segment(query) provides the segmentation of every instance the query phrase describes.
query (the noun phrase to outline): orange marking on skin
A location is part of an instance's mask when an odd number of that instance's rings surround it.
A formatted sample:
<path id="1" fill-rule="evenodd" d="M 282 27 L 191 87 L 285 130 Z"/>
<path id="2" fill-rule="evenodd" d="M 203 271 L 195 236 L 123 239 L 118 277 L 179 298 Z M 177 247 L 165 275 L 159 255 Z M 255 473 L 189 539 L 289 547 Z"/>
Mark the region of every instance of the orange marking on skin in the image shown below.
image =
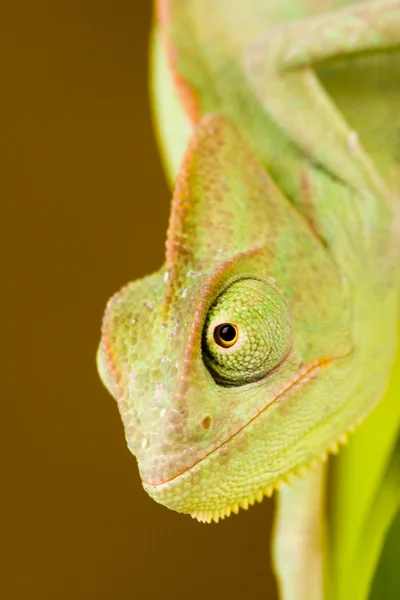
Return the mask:
<path id="1" fill-rule="evenodd" d="M 193 270 L 194 260 L 194 251 L 189 242 L 190 235 L 187 229 L 188 221 L 190 226 L 191 212 L 193 199 L 190 193 L 190 179 L 192 171 L 196 166 L 196 160 L 199 147 L 203 142 L 213 131 L 211 117 L 206 117 L 203 124 L 192 137 L 189 142 L 184 155 L 183 162 L 177 177 L 172 201 L 166 246 L 166 265 L 168 273 L 168 277 L 164 294 L 163 318 L 167 319 L 170 308 L 176 297 L 176 290 L 180 288 L 177 283 L 185 270 Z"/>
<path id="2" fill-rule="evenodd" d="M 165 290 L 164 299 L 163 318 L 166 319 L 170 308 L 174 300 L 177 287 L 177 280 L 184 269 L 189 269 L 193 259 L 193 251 L 190 245 L 186 243 L 185 228 L 186 222 L 190 212 L 191 202 L 189 191 L 189 175 L 192 163 L 202 136 L 198 134 L 191 138 L 185 152 L 182 165 L 177 176 L 173 196 L 166 243 L 166 265 L 168 272 L 168 279 Z"/>
<path id="3" fill-rule="evenodd" d="M 335 357 L 333 358 L 325 358 L 315 359 L 311 361 L 306 365 L 301 367 L 294 378 L 287 383 L 283 390 L 276 395 L 270 403 L 263 408 L 253 417 L 223 442 L 208 453 L 196 461 L 189 467 L 177 474 L 163 481 L 156 483 L 143 483 L 149 487 L 156 488 L 171 482 L 188 472 L 190 472 L 193 468 L 228 444 L 233 439 L 236 437 L 272 405 L 281 400 L 291 391 L 296 387 L 304 385 L 313 378 L 324 368 L 328 367 L 333 362 L 343 357 Z"/>
<path id="4" fill-rule="evenodd" d="M 244 258 L 255 256 L 261 251 L 261 247 L 257 246 L 234 256 L 226 261 L 214 271 L 204 287 L 201 294 L 198 299 L 194 309 L 194 316 L 184 352 L 181 365 L 180 374 L 180 385 L 178 385 L 176 394 L 181 398 L 185 398 L 186 392 L 189 384 L 191 371 L 196 358 L 196 354 L 201 343 L 202 331 L 206 310 L 208 306 L 211 292 L 222 278 L 234 266 Z"/>
<path id="5" fill-rule="evenodd" d="M 197 140 L 194 140 L 196 144 L 190 142 L 184 156 L 183 164 L 177 176 L 172 202 L 170 220 L 167 234 L 166 251 L 166 259 L 167 267 L 174 267 L 179 256 L 181 247 L 185 246 L 188 251 L 191 248 L 183 243 L 184 235 L 184 229 L 185 221 L 184 217 L 188 212 L 190 205 L 188 178 L 188 172 L 195 149 L 197 145 Z"/>
<path id="6" fill-rule="evenodd" d="M 154 11 L 157 23 L 161 26 L 163 26 L 167 20 L 168 16 L 168 2 L 165 0 L 154 0 Z"/>
<path id="7" fill-rule="evenodd" d="M 177 282 L 184 269 L 189 269 L 193 261 L 193 251 L 190 245 L 186 243 L 185 231 L 185 227 L 190 211 L 191 203 L 189 191 L 189 175 L 193 158 L 201 138 L 198 132 L 190 139 L 184 154 L 183 162 L 176 179 L 171 208 L 166 245 L 166 265 L 168 273 L 168 278 L 164 294 L 163 313 L 163 320 L 167 319 L 170 308 L 174 301 L 177 288 Z"/>
<path id="8" fill-rule="evenodd" d="M 301 205 L 304 211 L 304 215 L 313 232 L 318 239 L 326 246 L 326 243 L 318 227 L 316 214 L 315 209 L 313 202 L 312 195 L 313 191 L 309 176 L 306 170 L 303 170 L 300 175 L 300 184 L 301 194 L 300 199 Z"/>
<path id="9" fill-rule="evenodd" d="M 155 4 L 156 18 L 163 34 L 164 44 L 173 78 L 177 91 L 186 112 L 193 125 L 197 124 L 201 118 L 201 111 L 198 99 L 194 90 L 179 73 L 177 67 L 179 59 L 178 53 L 171 42 L 166 36 L 167 29 L 171 19 L 170 20 L 169 0 L 156 0 Z"/>
<path id="10" fill-rule="evenodd" d="M 121 374 L 118 368 L 117 360 L 112 350 L 111 337 L 109 329 L 109 318 L 113 304 L 121 297 L 124 288 L 123 288 L 118 292 L 109 300 L 107 304 L 103 321 L 101 344 L 111 377 L 115 396 L 120 396 L 120 384 Z"/>

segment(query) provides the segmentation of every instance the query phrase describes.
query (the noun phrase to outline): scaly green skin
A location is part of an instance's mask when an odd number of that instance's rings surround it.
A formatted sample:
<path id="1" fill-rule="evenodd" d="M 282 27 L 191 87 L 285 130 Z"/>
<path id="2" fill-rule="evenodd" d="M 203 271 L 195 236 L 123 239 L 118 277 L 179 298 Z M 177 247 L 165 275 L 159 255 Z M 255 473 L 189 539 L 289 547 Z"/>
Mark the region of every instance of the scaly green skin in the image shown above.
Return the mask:
<path id="1" fill-rule="evenodd" d="M 262 498 L 285 479 L 329 450 L 379 402 L 389 377 L 397 341 L 398 287 L 394 192 L 400 180 L 394 145 L 379 155 L 369 125 L 374 114 L 355 115 L 357 131 L 350 127 L 313 74 L 313 64 L 340 54 L 346 61 L 355 53 L 397 48 L 400 42 L 400 4 L 388 1 L 323 16 L 323 23 L 305 19 L 285 27 L 284 22 L 322 12 L 315 2 L 273 2 L 237 0 L 233 12 L 231 0 L 171 0 L 159 3 L 160 22 L 184 103 L 196 128 L 178 176 L 173 199 L 165 265 L 157 273 L 126 286 L 108 302 L 97 363 L 103 381 L 118 402 L 130 450 L 136 455 L 145 489 L 156 501 L 209 522 Z M 233 323 L 239 331 L 239 339 L 231 348 L 220 347 L 213 333 L 220 323 Z M 399 88 L 389 92 L 386 117 L 377 119 L 384 136 L 398 117 Z M 327 67 L 320 75 L 336 93 L 335 101 L 346 114 L 347 99 L 340 92 L 334 67 Z M 394 53 L 379 59 L 387 70 L 400 63 Z M 324 32 L 333 31 L 331 47 Z M 370 93 L 376 99 L 380 82 Z M 366 56 L 364 67 L 377 58 Z M 363 150 L 357 132 L 369 151 Z"/>

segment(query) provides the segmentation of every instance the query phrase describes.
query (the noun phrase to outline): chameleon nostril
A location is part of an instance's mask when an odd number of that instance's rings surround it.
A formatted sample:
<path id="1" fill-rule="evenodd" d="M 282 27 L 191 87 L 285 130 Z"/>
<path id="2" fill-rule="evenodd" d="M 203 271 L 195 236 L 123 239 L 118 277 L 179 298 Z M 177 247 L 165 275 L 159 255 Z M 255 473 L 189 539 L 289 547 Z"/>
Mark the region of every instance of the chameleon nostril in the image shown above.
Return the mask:
<path id="1" fill-rule="evenodd" d="M 209 429 L 211 424 L 211 418 L 208 416 L 207 416 L 203 418 L 202 423 L 202 427 L 205 429 Z"/>

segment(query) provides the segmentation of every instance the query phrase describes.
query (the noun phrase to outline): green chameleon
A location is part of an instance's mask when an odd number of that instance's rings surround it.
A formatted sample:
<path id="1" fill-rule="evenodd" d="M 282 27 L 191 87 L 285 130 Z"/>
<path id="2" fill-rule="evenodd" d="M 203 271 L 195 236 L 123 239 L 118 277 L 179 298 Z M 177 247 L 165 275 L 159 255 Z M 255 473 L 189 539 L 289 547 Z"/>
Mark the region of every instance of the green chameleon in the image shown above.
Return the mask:
<path id="1" fill-rule="evenodd" d="M 381 400 L 388 385 L 397 347 L 399 311 L 399 262 L 400 117 L 400 1 L 358 2 L 305 0 L 160 0 L 157 5 L 159 27 L 192 135 L 176 180 L 166 247 L 166 262 L 158 272 L 125 286 L 107 303 L 97 363 L 101 378 L 118 403 L 130 450 L 136 456 L 144 488 L 158 503 L 206 522 L 217 521 L 260 500 L 333 451 Z"/>

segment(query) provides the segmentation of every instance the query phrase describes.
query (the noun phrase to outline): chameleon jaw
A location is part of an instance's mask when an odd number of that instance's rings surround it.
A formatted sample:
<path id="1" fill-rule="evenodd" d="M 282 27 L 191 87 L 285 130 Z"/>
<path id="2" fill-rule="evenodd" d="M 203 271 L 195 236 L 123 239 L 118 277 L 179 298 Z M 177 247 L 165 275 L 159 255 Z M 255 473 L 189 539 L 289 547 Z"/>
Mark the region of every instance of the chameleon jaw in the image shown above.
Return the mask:
<path id="1" fill-rule="evenodd" d="M 257 491 L 236 502 L 221 509 L 197 511 L 190 513 L 193 518 L 200 522 L 205 523 L 218 522 L 233 514 L 238 514 L 240 508 L 246 510 L 256 503 L 261 503 L 265 496 L 270 498 L 275 491 L 279 491 L 283 485 L 290 485 L 294 483 L 297 478 L 303 478 L 310 469 L 314 468 L 321 462 L 326 462 L 328 458 L 329 454 L 338 454 L 341 445 L 347 444 L 349 436 L 360 423 L 355 424 L 357 425 L 351 427 L 348 431 L 340 435 L 340 438 L 330 444 L 328 450 L 324 452 L 310 462 L 306 462 L 299 465 L 272 484 Z"/>
<path id="2" fill-rule="evenodd" d="M 239 435 L 254 421 L 259 421 L 259 416 L 272 405 L 269 403 L 256 415 L 220 446 L 212 450 L 209 454 L 169 479 L 156 484 L 143 482 L 144 488 L 154 500 L 174 510 L 188 514 L 199 521 L 208 523 L 218 521 L 233 514 L 237 514 L 240 508 L 247 509 L 256 502 L 261 502 L 264 496 L 271 497 L 274 491 L 283 485 L 292 483 L 295 477 L 301 477 L 312 467 L 322 460 L 326 460 L 328 452 L 337 454 L 340 443 L 346 443 L 348 434 L 341 434 L 329 444 L 327 450 L 323 450 L 320 455 L 315 458 L 308 457 L 280 476 L 274 481 L 262 484 L 258 489 L 249 490 L 241 497 L 233 499 L 224 506 L 217 508 L 212 508 L 213 502 L 209 502 L 210 508 L 190 510 L 190 497 L 195 498 L 200 490 L 204 462 L 213 455 L 217 456 L 222 446 L 229 443 Z M 289 392 L 313 378 L 321 369 L 325 368 L 335 361 L 344 357 L 332 357 L 334 358 L 314 359 L 302 367 L 297 374 L 274 399 L 272 403 L 281 399 Z M 171 485 L 183 480 L 187 482 L 180 489 L 179 495 L 171 496 Z M 188 479 L 192 479 L 193 483 L 189 484 Z"/>

